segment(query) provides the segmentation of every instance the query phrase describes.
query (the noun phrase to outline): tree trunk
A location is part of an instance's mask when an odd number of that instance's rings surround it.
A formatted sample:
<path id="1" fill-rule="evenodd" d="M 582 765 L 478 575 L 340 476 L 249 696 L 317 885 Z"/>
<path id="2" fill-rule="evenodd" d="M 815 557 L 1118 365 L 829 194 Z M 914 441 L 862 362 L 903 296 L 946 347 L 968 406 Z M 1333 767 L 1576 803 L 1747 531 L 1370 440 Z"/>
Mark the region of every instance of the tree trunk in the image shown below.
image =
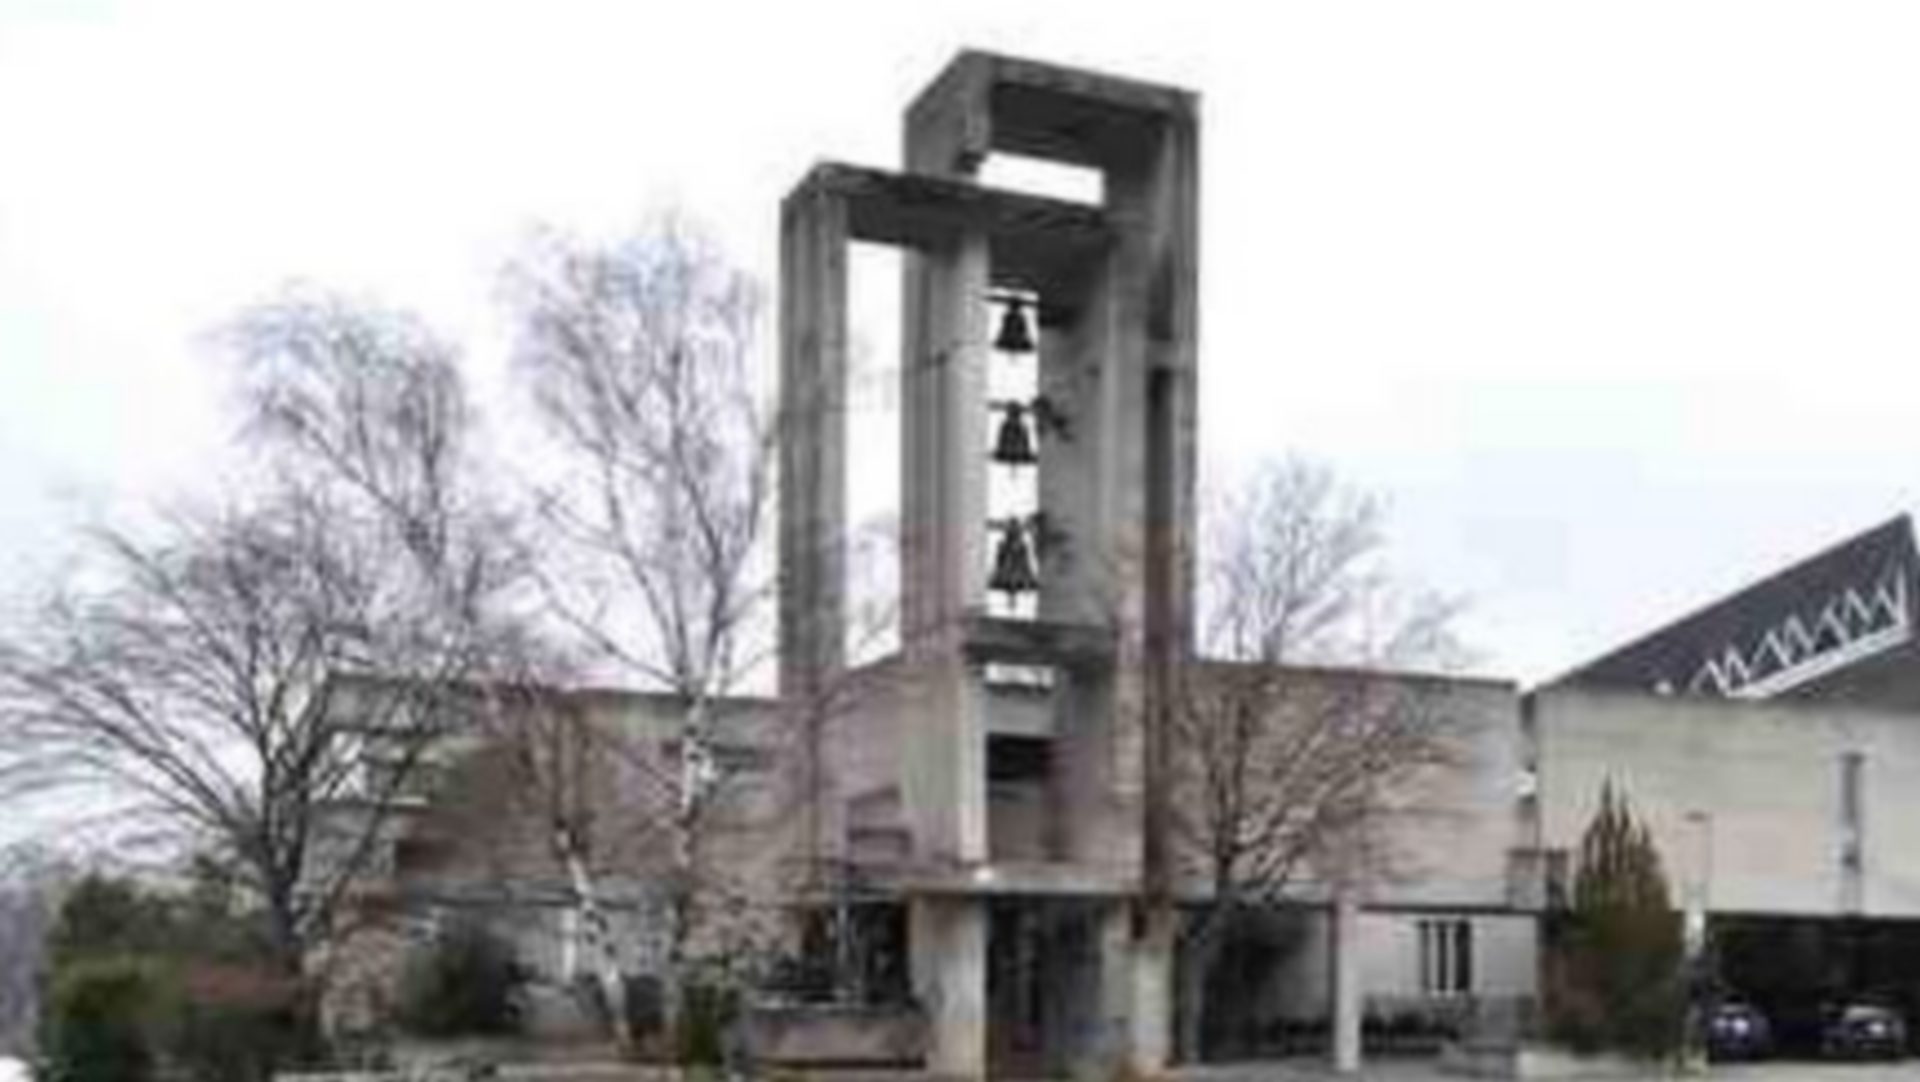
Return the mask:
<path id="1" fill-rule="evenodd" d="M 660 975 L 661 1012 L 664 1032 L 669 1043 L 669 1054 L 676 1063 L 683 1057 L 686 1041 L 682 1028 L 685 1018 L 684 943 L 684 902 L 678 892 L 684 888 L 676 884 L 674 896 L 668 902 L 668 928 Z"/>
<path id="2" fill-rule="evenodd" d="M 274 1054 L 275 1067 L 317 1062 L 323 1048 L 321 984 L 309 975 L 306 945 L 297 930 L 297 923 L 284 893 L 275 893 L 269 896 L 269 960 L 278 977 L 285 982 L 286 1005 L 288 1009 L 288 1028 Z"/>
<path id="3" fill-rule="evenodd" d="M 660 976 L 663 1025 L 677 1060 L 685 1050 L 686 960 L 699 888 L 696 863 L 699 823 L 715 768 L 708 746 L 709 699 L 703 694 L 694 694 L 682 720 L 680 748 L 680 791 L 674 819 L 673 866 L 670 870 L 665 956 Z"/>
<path id="4" fill-rule="evenodd" d="M 634 1035 L 631 1030 L 624 979 L 605 914 L 599 904 L 591 872 L 584 858 L 565 836 L 564 830 L 559 840 L 563 860 L 573 888 L 581 931 L 586 941 L 586 952 L 608 1010 L 611 1029 L 621 1049 L 629 1052 L 634 1046 Z"/>

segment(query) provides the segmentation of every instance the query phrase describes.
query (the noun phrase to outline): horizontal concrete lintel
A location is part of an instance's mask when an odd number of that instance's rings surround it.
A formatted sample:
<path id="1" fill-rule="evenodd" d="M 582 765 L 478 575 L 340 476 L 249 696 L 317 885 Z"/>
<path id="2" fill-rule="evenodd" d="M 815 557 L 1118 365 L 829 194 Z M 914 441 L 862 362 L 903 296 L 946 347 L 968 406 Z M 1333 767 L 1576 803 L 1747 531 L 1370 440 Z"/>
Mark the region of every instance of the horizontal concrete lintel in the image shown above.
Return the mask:
<path id="1" fill-rule="evenodd" d="M 1168 125 L 1191 126 L 1197 121 L 1197 95 L 1181 88 L 987 52 L 963 52 L 909 109 L 909 131 L 952 126 L 965 142 L 954 149 L 977 160 L 992 152 L 1003 152 L 1098 168 L 1140 158 L 1153 141 L 1155 130 Z"/>
<path id="2" fill-rule="evenodd" d="M 1182 88 L 1060 64 L 980 50 L 963 51 L 952 64 L 953 73 L 945 74 L 932 85 L 937 89 L 958 82 L 969 82 L 991 90 L 1012 86 L 1047 92 L 1068 100 L 1138 112 L 1181 117 L 1191 116 L 1195 110 L 1196 94 Z M 954 75 L 972 75 L 971 79 L 954 79 Z"/>
<path id="3" fill-rule="evenodd" d="M 1071 666 L 1110 663 L 1114 653 L 1113 635 L 1106 630 L 1095 626 L 1036 620 L 1021 620 L 975 615 L 966 618 L 964 638 L 966 653 L 972 660 Z"/>
<path id="4" fill-rule="evenodd" d="M 830 162 L 817 165 L 788 197 L 790 202 L 823 195 L 845 203 L 851 239 L 914 248 L 946 246 L 968 232 L 983 234 L 996 246 L 996 263 L 1033 263 L 1045 257 L 1046 262 L 1070 261 L 1104 251 L 1113 233 L 1106 212 L 1097 206 L 977 185 L 970 182 Z"/>

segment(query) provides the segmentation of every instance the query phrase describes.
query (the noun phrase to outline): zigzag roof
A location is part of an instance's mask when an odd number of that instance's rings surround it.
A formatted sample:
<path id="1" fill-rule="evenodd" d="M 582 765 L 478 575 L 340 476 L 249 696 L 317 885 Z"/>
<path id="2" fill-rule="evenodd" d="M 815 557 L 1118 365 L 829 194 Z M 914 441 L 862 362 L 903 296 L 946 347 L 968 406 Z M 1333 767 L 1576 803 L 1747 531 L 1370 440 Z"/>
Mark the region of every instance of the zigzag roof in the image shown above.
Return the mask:
<path id="1" fill-rule="evenodd" d="M 1902 515 L 1791 566 L 1576 669 L 1552 683 L 1562 685 L 1626 687 L 1663 692 L 1764 699 L 1797 688 L 1912 641 L 1920 561 L 1910 517 Z"/>

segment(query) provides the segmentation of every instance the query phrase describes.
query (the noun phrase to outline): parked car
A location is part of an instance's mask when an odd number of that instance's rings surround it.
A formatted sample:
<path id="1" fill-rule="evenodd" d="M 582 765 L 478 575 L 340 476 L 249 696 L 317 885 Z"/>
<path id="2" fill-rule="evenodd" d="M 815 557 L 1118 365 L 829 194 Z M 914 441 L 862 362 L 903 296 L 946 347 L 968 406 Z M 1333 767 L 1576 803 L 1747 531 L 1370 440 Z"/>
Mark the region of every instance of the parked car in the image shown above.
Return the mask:
<path id="1" fill-rule="evenodd" d="M 1872 1058 L 1898 1059 L 1904 1056 L 1907 1044 L 1906 1022 L 1896 1010 L 1880 1004 L 1865 1002 L 1850 1002 L 1835 1009 L 1828 1018 L 1822 1034 L 1822 1053 L 1828 1057 L 1853 1059 Z"/>
<path id="2" fill-rule="evenodd" d="M 1768 1019 L 1757 1007 L 1736 998 L 1719 1001 L 1710 1011 L 1706 1020 L 1706 1039 L 1709 1058 L 1716 1060 L 1743 1060 L 1764 1058 L 1773 1052 L 1773 1031 Z"/>

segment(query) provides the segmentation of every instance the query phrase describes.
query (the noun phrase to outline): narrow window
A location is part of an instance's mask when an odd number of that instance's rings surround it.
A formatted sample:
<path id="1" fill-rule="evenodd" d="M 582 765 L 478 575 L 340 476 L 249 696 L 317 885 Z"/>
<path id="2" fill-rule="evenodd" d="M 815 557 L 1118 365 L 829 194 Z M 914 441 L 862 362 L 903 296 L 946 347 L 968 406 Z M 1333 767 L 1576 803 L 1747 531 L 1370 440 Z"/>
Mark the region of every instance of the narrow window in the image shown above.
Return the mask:
<path id="1" fill-rule="evenodd" d="M 1861 752 L 1851 751 L 1842 754 L 1840 762 L 1840 857 L 1844 889 L 1850 892 L 1858 892 L 1858 880 L 1863 870 L 1864 830 L 1863 784 L 1864 758 Z M 1858 899 L 1850 895 L 1845 905 L 1850 910 L 1857 906 Z"/>
<path id="2" fill-rule="evenodd" d="M 1455 921 L 1453 926 L 1452 991 L 1458 994 L 1466 994 L 1472 991 L 1473 983 L 1472 925 L 1469 920 Z"/>
<path id="3" fill-rule="evenodd" d="M 1471 921 L 1464 919 L 1423 920 L 1418 923 L 1420 989 L 1424 995 L 1444 996 L 1463 995 L 1472 992 L 1473 977 Z"/>
<path id="4" fill-rule="evenodd" d="M 1848 751 L 1841 756 L 1840 801 L 1840 810 L 1842 825 L 1850 839 L 1857 838 L 1862 825 L 1862 791 L 1863 755 L 1856 751 Z"/>

